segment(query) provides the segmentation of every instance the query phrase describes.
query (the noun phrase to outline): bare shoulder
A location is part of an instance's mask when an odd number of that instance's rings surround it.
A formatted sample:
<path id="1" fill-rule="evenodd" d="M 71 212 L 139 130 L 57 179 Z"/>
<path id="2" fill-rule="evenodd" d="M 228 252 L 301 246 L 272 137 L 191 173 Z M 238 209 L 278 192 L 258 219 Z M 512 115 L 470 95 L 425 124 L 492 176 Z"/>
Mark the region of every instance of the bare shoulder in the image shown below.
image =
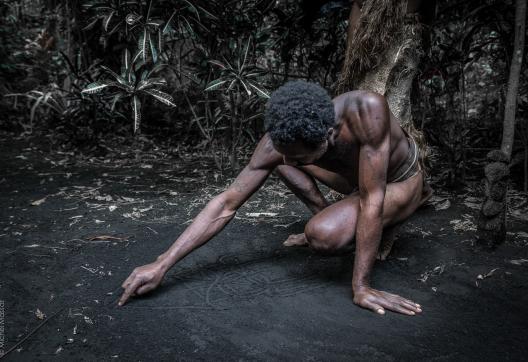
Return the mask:
<path id="1" fill-rule="evenodd" d="M 277 151 L 275 149 L 268 133 L 266 133 L 261 139 L 257 145 L 254 151 L 250 161 L 248 165 L 251 169 L 274 169 L 277 165 L 282 164 L 283 158 L 281 154 Z"/>
<path id="2" fill-rule="evenodd" d="M 349 123 L 349 127 L 360 143 L 367 144 L 377 144 L 385 139 L 390 130 L 390 111 L 387 101 L 383 95 L 374 92 L 359 90 L 343 94 L 346 98 L 348 117 L 345 117 Z"/>

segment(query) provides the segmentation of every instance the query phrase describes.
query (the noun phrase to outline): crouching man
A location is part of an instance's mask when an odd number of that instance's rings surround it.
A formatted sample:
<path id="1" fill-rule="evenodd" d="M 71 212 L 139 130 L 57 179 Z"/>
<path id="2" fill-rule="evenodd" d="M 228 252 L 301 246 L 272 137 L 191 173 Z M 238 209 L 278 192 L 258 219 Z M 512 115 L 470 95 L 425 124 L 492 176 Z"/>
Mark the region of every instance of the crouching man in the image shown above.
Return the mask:
<path id="1" fill-rule="evenodd" d="M 285 83 L 273 93 L 266 107 L 265 120 L 266 132 L 256 147 L 249 163 L 226 190 L 212 199 L 168 250 L 162 254 L 152 263 L 136 268 L 123 284 L 124 291 L 118 305 L 124 305 L 131 296 L 144 294 L 158 287 L 167 271 L 192 251 L 201 246 L 222 230 L 248 198 L 259 189 L 271 173 L 275 172 L 286 185 L 313 213 L 302 234 L 290 236 L 283 245 L 306 245 L 317 251 L 327 253 L 339 251 L 355 242 L 355 255 L 351 285 L 355 304 L 381 314 L 388 310 L 410 315 L 421 313 L 421 306 L 413 301 L 371 287 L 370 276 L 382 242 L 393 227 L 411 215 L 431 195 L 424 185 L 424 175 L 418 161 L 418 146 L 402 129 L 390 111 L 384 97 L 375 93 L 356 91 L 345 93 L 332 100 L 324 89 L 315 84 L 302 81 Z M 316 180 L 345 196 L 339 201 L 330 204 L 318 188 Z"/>

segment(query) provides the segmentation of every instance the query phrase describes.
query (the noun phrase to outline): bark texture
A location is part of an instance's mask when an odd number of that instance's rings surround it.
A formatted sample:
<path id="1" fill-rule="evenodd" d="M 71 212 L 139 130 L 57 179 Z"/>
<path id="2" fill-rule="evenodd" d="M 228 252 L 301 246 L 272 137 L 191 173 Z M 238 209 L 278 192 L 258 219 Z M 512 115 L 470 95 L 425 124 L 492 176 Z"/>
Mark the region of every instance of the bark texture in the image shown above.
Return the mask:
<path id="1" fill-rule="evenodd" d="M 423 28 L 418 18 L 418 14 L 406 14 L 407 1 L 393 0 L 368 0 L 363 2 L 357 25 L 350 24 L 345 61 L 337 85 L 337 92 L 342 93 L 353 90 L 368 90 L 384 95 L 392 112 L 399 120 L 402 126 L 416 141 L 420 150 L 420 160 L 422 164 L 427 155 L 427 149 L 423 134 L 414 127 L 411 114 L 411 92 L 413 80 L 417 73 L 420 60 L 423 53 L 422 46 L 422 34 Z"/>

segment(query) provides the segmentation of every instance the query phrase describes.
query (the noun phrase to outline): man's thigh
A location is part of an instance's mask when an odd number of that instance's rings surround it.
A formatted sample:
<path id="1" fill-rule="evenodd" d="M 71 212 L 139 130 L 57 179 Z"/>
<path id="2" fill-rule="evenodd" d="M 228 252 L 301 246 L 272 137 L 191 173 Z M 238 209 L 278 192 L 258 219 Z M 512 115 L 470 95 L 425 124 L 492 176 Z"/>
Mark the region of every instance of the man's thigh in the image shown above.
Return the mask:
<path id="1" fill-rule="evenodd" d="M 337 247 L 341 247 L 353 241 L 355 237 L 358 217 L 360 212 L 359 205 L 359 192 L 354 192 L 343 199 L 330 205 L 311 218 L 308 223 L 305 231 L 309 234 L 318 235 L 318 239 L 325 239 L 330 243 Z M 404 220 L 408 217 L 419 207 L 422 196 L 423 174 L 420 172 L 412 177 L 404 181 L 396 183 L 389 183 L 386 188 L 383 213 L 383 227 L 394 225 Z"/>

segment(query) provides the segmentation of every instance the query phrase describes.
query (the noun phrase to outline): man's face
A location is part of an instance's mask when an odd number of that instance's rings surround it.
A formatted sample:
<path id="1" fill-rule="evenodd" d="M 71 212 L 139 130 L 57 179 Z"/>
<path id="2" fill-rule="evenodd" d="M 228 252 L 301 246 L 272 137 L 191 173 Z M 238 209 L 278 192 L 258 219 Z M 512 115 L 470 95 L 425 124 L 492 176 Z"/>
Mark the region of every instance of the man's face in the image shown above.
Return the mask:
<path id="1" fill-rule="evenodd" d="M 323 156 L 326 152 L 328 148 L 328 141 L 324 140 L 316 148 L 308 146 L 301 141 L 296 142 L 291 144 L 279 146 L 274 144 L 274 148 L 283 155 L 284 163 L 285 165 L 298 166 L 313 164 Z"/>

